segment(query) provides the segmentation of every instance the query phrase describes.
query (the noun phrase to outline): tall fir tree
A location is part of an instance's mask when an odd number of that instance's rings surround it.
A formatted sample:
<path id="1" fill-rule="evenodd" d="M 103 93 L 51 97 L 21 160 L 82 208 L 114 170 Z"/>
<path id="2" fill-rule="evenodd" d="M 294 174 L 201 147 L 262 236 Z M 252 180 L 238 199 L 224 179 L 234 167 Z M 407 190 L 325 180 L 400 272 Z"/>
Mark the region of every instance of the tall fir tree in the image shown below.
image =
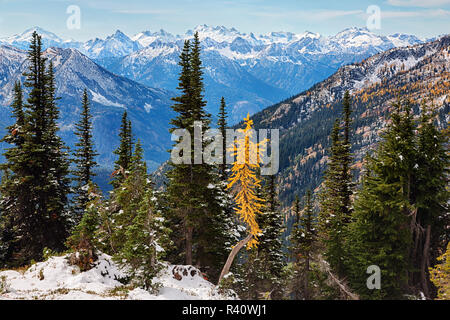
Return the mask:
<path id="1" fill-rule="evenodd" d="M 12 219 L 20 214 L 20 210 L 24 207 L 25 195 L 10 193 L 9 192 L 14 189 L 19 177 L 24 174 L 21 170 L 22 156 L 22 144 L 24 140 L 23 133 L 24 118 L 23 101 L 23 94 L 20 82 L 16 82 L 14 88 L 14 97 L 12 105 L 12 117 L 16 120 L 13 124 L 6 128 L 8 133 L 1 141 L 13 145 L 6 149 L 4 155 L 8 163 L 0 165 L 3 171 L 2 180 L 0 187 L 1 200 L 0 205 L 0 212 L 3 212 L 3 217 L 0 215 L 0 266 L 7 266 L 7 263 L 11 260 L 13 252 L 17 251 L 15 240 L 16 231 L 12 227 Z"/>
<path id="2" fill-rule="evenodd" d="M 327 261 L 333 270 L 341 277 L 344 273 L 344 268 L 343 264 L 345 253 L 344 249 L 345 233 L 343 232 L 345 227 L 341 210 L 343 202 L 341 198 L 341 187 L 342 169 L 340 160 L 340 156 L 342 151 L 342 142 L 339 134 L 340 130 L 339 121 L 336 119 L 331 136 L 331 143 L 329 159 L 326 170 L 320 196 L 319 228 L 321 241 L 324 246 L 324 253 Z"/>
<path id="3" fill-rule="evenodd" d="M 58 250 L 62 250 L 70 227 L 70 215 L 68 205 L 69 200 L 67 195 L 71 192 L 69 175 L 70 171 L 69 149 L 58 135 L 59 128 L 57 122 L 59 118 L 59 110 L 56 102 L 61 98 L 56 97 L 56 87 L 53 64 L 50 60 L 45 75 L 45 92 L 44 97 L 46 98 L 45 117 L 45 127 L 43 144 L 45 147 L 45 154 L 46 158 L 44 168 L 46 175 L 45 187 L 43 193 L 42 208 L 46 207 L 49 216 L 48 231 L 54 235 L 57 240 Z"/>
<path id="4" fill-rule="evenodd" d="M 133 152 L 133 142 L 132 125 L 130 120 L 126 111 L 123 112 L 119 134 L 120 141 L 118 147 L 113 153 L 118 156 L 117 160 L 115 162 L 114 171 L 112 175 L 114 180 L 110 181 L 114 188 L 118 188 L 123 181 L 124 181 L 126 173 L 130 166 Z"/>
<path id="5" fill-rule="evenodd" d="M 125 176 L 120 188 L 116 188 L 111 194 L 108 206 L 111 211 L 112 231 L 111 240 L 113 252 L 119 252 L 125 243 L 126 231 L 133 221 L 136 216 L 138 209 L 143 198 L 147 191 L 146 188 L 151 187 L 148 183 L 149 178 L 147 172 L 147 167 L 144 159 L 143 150 L 139 139 L 135 145 L 135 149 L 129 165 L 128 172 Z"/>
<path id="6" fill-rule="evenodd" d="M 173 110 L 177 112 L 177 116 L 171 121 L 172 126 L 171 132 L 177 129 L 185 129 L 193 138 L 190 143 L 190 156 L 191 162 L 178 164 L 170 163 L 171 167 L 167 174 L 169 183 L 167 188 L 168 194 L 169 209 L 166 214 L 171 226 L 175 229 L 172 235 L 172 240 L 175 244 L 174 250 L 168 254 L 178 263 L 195 264 L 205 270 L 206 266 L 216 265 L 210 273 L 218 273 L 218 259 L 223 253 L 225 249 L 224 245 L 218 242 L 218 227 L 222 210 L 220 206 L 220 188 L 218 188 L 213 166 L 206 163 L 199 163 L 203 159 L 197 159 L 194 152 L 195 146 L 202 146 L 202 151 L 211 142 L 193 134 L 195 122 L 201 122 L 201 128 L 198 128 L 202 137 L 210 124 L 210 116 L 205 110 L 206 102 L 203 96 L 203 74 L 200 53 L 201 49 L 198 34 L 196 33 L 192 42 L 186 40 L 180 58 L 179 64 L 181 68 L 178 88 L 180 95 L 172 99 L 174 101 Z"/>
<path id="7" fill-rule="evenodd" d="M 353 178 L 350 170 L 352 161 L 351 150 L 351 113 L 350 96 L 348 91 L 344 93 L 342 118 L 335 121 L 331 135 L 331 146 L 329 152 L 329 159 L 323 182 L 320 198 L 320 228 L 321 238 L 325 248 L 325 256 L 333 271 L 339 276 L 344 276 L 346 273 L 346 257 L 348 254 L 346 251 L 346 229 L 351 219 L 352 211 Z"/>
<path id="8" fill-rule="evenodd" d="M 222 141 L 222 162 L 219 166 L 219 176 L 221 181 L 227 181 L 228 178 L 226 160 L 226 143 L 225 139 L 226 135 L 227 121 L 226 102 L 224 97 L 222 97 L 220 103 L 220 107 L 218 116 L 218 120 L 217 124 L 221 135 L 223 140 Z"/>
<path id="9" fill-rule="evenodd" d="M 46 60 L 43 56 L 40 37 L 35 31 L 32 36 L 28 57 L 30 64 L 26 73 L 25 87 L 30 89 L 26 103 L 20 108 L 18 91 L 16 90 L 15 108 L 16 124 L 23 116 L 23 124 L 6 135 L 17 136 L 18 140 L 13 142 L 9 136 L 4 139 L 12 141 L 19 149 L 15 153 L 12 148 L 5 155 L 7 162 L 3 167 L 8 172 L 8 179 L 3 179 L 1 208 L 2 212 L 1 221 L 2 227 L 9 229 L 8 260 L 10 265 L 23 265 L 33 260 L 40 260 L 45 247 L 54 250 L 63 250 L 65 239 L 67 235 L 67 207 L 69 187 L 67 153 L 62 141 L 57 134 L 58 128 L 56 122 L 59 115 L 57 107 L 55 94 L 56 90 L 52 64 L 47 68 Z"/>
<path id="10" fill-rule="evenodd" d="M 413 244 L 410 251 L 412 269 L 409 279 L 409 285 L 415 288 L 417 294 L 422 291 L 429 299 L 436 294 L 430 282 L 428 269 L 435 264 L 443 246 L 450 241 L 450 230 L 446 227 L 450 225 L 448 180 L 450 164 L 450 158 L 448 154 L 448 134 L 438 129 L 435 119 L 437 112 L 423 101 L 417 132 L 416 163 L 413 168 L 412 199 L 415 208 L 412 213 L 411 220 Z"/>
<path id="11" fill-rule="evenodd" d="M 74 151 L 74 158 L 73 162 L 76 164 L 76 168 L 73 173 L 75 182 L 76 184 L 74 190 L 75 195 L 74 200 L 74 205 L 75 217 L 76 223 L 80 219 L 84 211 L 89 200 L 87 187 L 89 183 L 95 175 L 94 169 L 97 165 L 95 158 L 97 155 L 93 141 L 92 128 L 92 116 L 90 112 L 90 106 L 89 99 L 86 88 L 83 93 L 82 104 L 81 117 L 75 128 L 75 134 L 78 138 L 78 142 L 74 145 L 78 148 Z"/>
<path id="12" fill-rule="evenodd" d="M 143 151 L 140 141 L 138 140 L 135 146 L 135 150 L 130 165 L 130 172 L 122 184 L 120 190 L 115 191 L 113 201 L 117 201 L 121 207 L 120 211 L 112 215 L 112 229 L 114 230 L 111 238 L 114 248 L 114 259 L 119 263 L 129 268 L 130 276 L 136 284 L 147 290 L 153 289 L 152 280 L 163 266 L 159 261 L 163 256 L 165 247 L 168 241 L 167 237 L 170 231 L 163 225 L 161 217 L 156 207 L 152 181 L 147 172 L 147 167 L 144 160 Z"/>
<path id="13" fill-rule="evenodd" d="M 262 231 L 259 237 L 259 244 L 257 248 L 257 255 L 262 267 L 261 272 L 262 278 L 260 292 L 270 292 L 270 296 L 275 299 L 280 299 L 283 294 L 283 282 L 282 280 L 283 270 L 286 265 L 286 258 L 283 252 L 282 244 L 283 224 L 283 218 L 279 209 L 280 205 L 277 192 L 276 179 L 276 175 L 270 175 L 265 179 L 265 183 L 262 191 L 265 202 L 265 206 L 262 211 L 262 214 L 258 216 L 258 223 Z"/>
<path id="14" fill-rule="evenodd" d="M 174 232 L 171 237 L 174 244 L 173 250 L 169 251 L 168 255 L 171 260 L 177 263 L 181 263 L 186 262 L 186 241 L 187 243 L 186 235 L 188 232 L 185 219 L 190 207 L 189 194 L 190 189 L 188 187 L 191 175 L 190 164 L 186 163 L 174 164 L 169 160 L 170 167 L 166 174 L 168 180 L 167 193 L 167 200 L 168 204 L 166 214 L 166 220 Z M 191 97 L 190 82 L 191 65 L 190 64 L 190 54 L 191 46 L 189 40 L 185 40 L 183 49 L 180 55 L 180 60 L 178 64 L 181 69 L 179 80 L 179 84 L 177 88 L 180 92 L 179 96 L 172 98 L 174 103 L 171 107 L 178 115 L 170 121 L 172 127 L 169 132 L 173 133 L 177 129 L 187 129 L 191 134 L 193 130 L 189 128 L 192 127 L 190 101 Z M 177 139 L 176 143 L 179 143 L 181 139 Z M 192 256 L 189 261 L 192 262 Z"/>
<path id="15" fill-rule="evenodd" d="M 349 229 L 349 238 L 351 258 L 350 279 L 350 285 L 364 298 L 379 299 L 401 299 L 407 291 L 409 264 L 409 249 L 411 244 L 410 215 L 413 209 L 411 204 L 413 173 L 416 160 L 414 129 L 413 118 L 410 105 L 397 103 L 391 116 L 391 121 L 374 155 L 368 156 L 366 173 L 363 179 L 362 190 L 358 193 L 355 203 L 354 217 Z M 378 290 L 370 290 L 366 285 L 366 270 L 371 264 L 379 267 L 381 271 L 382 287 Z"/>

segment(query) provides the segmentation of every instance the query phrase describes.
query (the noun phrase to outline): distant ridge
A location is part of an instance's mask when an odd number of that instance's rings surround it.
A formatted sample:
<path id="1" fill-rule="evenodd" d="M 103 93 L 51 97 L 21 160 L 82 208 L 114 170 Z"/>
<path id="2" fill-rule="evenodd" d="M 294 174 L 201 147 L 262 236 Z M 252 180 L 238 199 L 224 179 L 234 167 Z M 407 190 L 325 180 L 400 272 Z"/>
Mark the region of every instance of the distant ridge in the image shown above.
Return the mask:
<path id="1" fill-rule="evenodd" d="M 27 49 L 32 30 L 37 30 L 43 37 L 44 47 L 54 46 L 64 48 L 75 48 L 110 71 L 151 87 L 175 91 L 178 77 L 178 57 L 183 45 L 183 40 L 191 38 L 195 32 L 199 33 L 203 48 L 202 55 L 204 64 L 207 110 L 215 116 L 221 96 L 226 97 L 230 111 L 231 120 L 236 123 L 249 112 L 252 114 L 270 105 L 306 89 L 330 76 L 341 66 L 349 63 L 358 62 L 372 55 L 395 47 L 412 45 L 426 41 L 413 35 L 399 34 L 388 36 L 378 35 L 364 28 L 348 28 L 331 36 L 325 36 L 309 31 L 298 33 L 278 31 L 260 35 L 253 33 L 242 33 L 233 27 L 200 25 L 182 35 L 175 35 L 163 30 L 155 31 L 144 31 L 132 36 L 126 34 L 119 30 L 103 39 L 97 38 L 83 42 L 63 39 L 54 34 L 38 27 L 30 28 L 21 34 L 0 39 L 0 43 L 9 44 L 22 49 Z"/>

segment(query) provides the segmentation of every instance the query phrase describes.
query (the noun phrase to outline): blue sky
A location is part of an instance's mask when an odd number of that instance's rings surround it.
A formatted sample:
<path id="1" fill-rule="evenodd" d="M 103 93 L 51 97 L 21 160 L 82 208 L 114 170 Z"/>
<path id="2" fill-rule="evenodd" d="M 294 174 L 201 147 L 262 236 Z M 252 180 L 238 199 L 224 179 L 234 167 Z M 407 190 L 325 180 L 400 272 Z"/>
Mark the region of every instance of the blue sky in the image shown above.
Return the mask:
<path id="1" fill-rule="evenodd" d="M 95 37 L 104 37 L 119 29 L 130 35 L 145 30 L 155 31 L 161 29 L 180 34 L 200 24 L 219 25 L 234 27 L 243 32 L 266 33 L 272 31 L 289 31 L 299 33 L 307 30 L 325 35 L 335 34 L 345 28 L 353 26 L 365 27 L 368 16 L 366 10 L 371 5 L 377 5 L 381 10 L 381 28 L 372 31 L 380 34 L 407 33 L 427 37 L 450 32 L 450 0 L 385 0 L 379 1 L 353 0 L 349 1 L 301 0 L 168 0 L 162 1 L 144 0 L 0 0 L 0 37 L 16 34 L 36 25 L 51 31 L 64 38 L 72 38 L 78 40 L 85 40 Z M 68 30 L 66 23 L 69 16 L 66 12 L 69 5 L 77 5 L 81 11 L 81 29 Z"/>

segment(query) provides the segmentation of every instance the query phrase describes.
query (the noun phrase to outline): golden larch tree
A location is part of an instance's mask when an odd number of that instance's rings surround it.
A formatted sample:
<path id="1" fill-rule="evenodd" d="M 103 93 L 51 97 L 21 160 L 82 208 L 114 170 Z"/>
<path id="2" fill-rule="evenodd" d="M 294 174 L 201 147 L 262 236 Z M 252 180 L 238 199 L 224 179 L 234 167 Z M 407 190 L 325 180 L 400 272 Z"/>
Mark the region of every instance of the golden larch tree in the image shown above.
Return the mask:
<path id="1" fill-rule="evenodd" d="M 245 223 L 247 228 L 248 234 L 246 238 L 240 241 L 235 245 L 230 253 L 219 278 L 219 285 L 221 280 L 228 272 L 235 257 L 241 248 L 245 246 L 249 249 L 258 245 L 258 236 L 262 232 L 256 220 L 257 215 L 261 214 L 261 210 L 264 205 L 264 200 L 257 195 L 257 191 L 260 186 L 260 180 L 257 175 L 261 162 L 261 154 L 265 151 L 268 139 L 256 143 L 256 133 L 252 128 L 253 122 L 248 114 L 244 121 L 244 129 L 237 130 L 238 136 L 235 140 L 233 146 L 229 151 L 233 152 L 234 160 L 232 168 L 232 172 L 227 187 L 228 189 L 235 188 L 237 191 L 234 197 L 236 204 L 235 210 L 241 221 Z"/>

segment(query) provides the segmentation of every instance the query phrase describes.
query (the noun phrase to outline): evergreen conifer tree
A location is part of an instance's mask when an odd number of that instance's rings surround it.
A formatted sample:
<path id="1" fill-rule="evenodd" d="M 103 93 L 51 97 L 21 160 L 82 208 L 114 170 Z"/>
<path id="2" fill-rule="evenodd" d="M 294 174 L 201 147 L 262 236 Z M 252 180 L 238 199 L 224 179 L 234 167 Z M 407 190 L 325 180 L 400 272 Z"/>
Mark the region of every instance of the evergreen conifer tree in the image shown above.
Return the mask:
<path id="1" fill-rule="evenodd" d="M 128 172 L 125 176 L 120 188 L 115 189 L 111 195 L 109 203 L 109 207 L 111 211 L 112 231 L 111 242 L 113 245 L 113 252 L 119 252 L 123 246 L 126 240 L 126 230 L 132 223 L 136 215 L 143 198 L 147 191 L 146 188 L 150 187 L 147 180 L 149 180 L 146 163 L 143 159 L 143 150 L 140 141 L 138 140 L 135 146 L 135 150 L 130 163 Z"/>
<path id="2" fill-rule="evenodd" d="M 58 118 L 58 111 L 56 103 L 54 77 L 52 64 L 47 70 L 46 61 L 41 52 L 41 37 L 34 31 L 32 38 L 28 57 L 30 64 L 26 75 L 25 87 L 30 89 L 26 103 L 21 109 L 18 91 L 16 89 L 15 110 L 16 121 L 22 122 L 22 116 L 24 124 L 7 134 L 18 138 L 17 143 L 8 137 L 4 138 L 16 144 L 17 152 L 11 150 L 5 154 L 7 161 L 3 168 L 8 171 L 8 179 L 3 179 L 2 194 L 2 210 L 1 223 L 3 227 L 10 230 L 9 263 L 13 265 L 22 265 L 32 260 L 38 260 L 42 258 L 43 249 L 47 248 L 57 251 L 64 249 L 64 242 L 67 235 L 67 195 L 69 191 L 68 166 L 67 153 L 61 139 L 57 135 L 58 128 L 56 122 Z M 7 206 L 8 203 L 15 206 Z"/>
<path id="3" fill-rule="evenodd" d="M 40 203 L 44 214 L 47 214 L 49 220 L 46 225 L 46 230 L 50 235 L 47 247 L 54 250 L 63 250 L 70 226 L 70 216 L 68 204 L 69 201 L 68 196 L 71 190 L 70 186 L 69 169 L 70 162 L 69 157 L 69 149 L 58 135 L 59 128 L 57 122 L 59 118 L 59 110 L 56 102 L 61 98 L 56 97 L 56 87 L 54 73 L 53 64 L 50 60 L 48 68 L 44 68 L 44 77 L 45 81 L 44 94 L 45 99 L 43 140 L 42 142 L 45 151 L 43 165 L 43 170 L 45 174 L 45 178 L 36 189 L 42 191 Z"/>
<path id="4" fill-rule="evenodd" d="M 12 105 L 12 117 L 16 120 L 13 124 L 6 128 L 8 133 L 0 142 L 8 142 L 12 146 L 5 151 L 4 156 L 8 162 L 1 166 L 3 172 L 2 181 L 0 187 L 1 200 L 0 205 L 0 212 L 3 212 L 3 216 L 0 215 L 0 266 L 6 266 L 11 257 L 13 252 L 17 250 L 15 247 L 15 231 L 10 224 L 14 216 L 18 216 L 21 210 L 24 206 L 24 202 L 23 195 L 10 193 L 14 189 L 20 175 L 22 174 L 21 169 L 22 150 L 21 146 L 24 140 L 22 131 L 24 123 L 23 98 L 22 88 L 20 82 L 16 82 L 14 88 L 14 97 Z"/>
<path id="5" fill-rule="evenodd" d="M 341 277 L 344 273 L 343 259 L 345 255 L 344 247 L 345 235 L 344 231 L 345 226 L 341 208 L 342 210 L 343 199 L 341 198 L 342 176 L 341 158 L 342 150 L 342 141 L 339 134 L 340 128 L 338 119 L 336 119 L 331 136 L 331 146 L 329 159 L 320 195 L 320 201 L 319 224 L 320 228 L 321 240 L 324 245 L 325 251 L 325 256 L 332 269 Z"/>
<path id="6" fill-rule="evenodd" d="M 275 175 L 270 175 L 265 180 L 265 184 L 263 188 L 263 197 L 265 200 L 265 206 L 262 211 L 262 214 L 258 216 L 258 223 L 262 231 L 259 237 L 259 244 L 257 248 L 257 257 L 260 261 L 261 268 L 260 274 L 263 279 L 260 283 L 260 292 L 270 292 L 272 298 L 279 299 L 282 295 L 282 280 L 283 270 L 286 265 L 286 260 L 282 248 L 283 219 L 279 210 L 279 204 L 276 186 L 276 179 Z"/>
<path id="7" fill-rule="evenodd" d="M 75 207 L 74 209 L 78 219 L 80 218 L 84 211 L 89 200 L 87 190 L 86 188 L 88 184 L 96 174 L 93 170 L 97 165 L 95 158 L 98 154 L 95 152 L 92 131 L 92 116 L 90 112 L 90 105 L 86 88 L 83 93 L 81 117 L 75 128 L 75 134 L 78 138 L 78 142 L 74 145 L 77 147 L 74 154 L 75 157 L 73 161 L 76 165 L 76 169 L 73 171 L 75 183 L 75 195 L 74 199 Z"/>
<path id="8" fill-rule="evenodd" d="M 226 143 L 225 139 L 226 135 L 227 121 L 226 103 L 224 97 L 221 98 L 221 99 L 217 125 L 220 131 L 220 133 L 223 139 L 222 150 L 222 158 L 223 162 L 219 165 L 219 176 L 221 181 L 227 181 L 228 177 L 226 169 L 227 168 L 226 163 Z"/>
<path id="9" fill-rule="evenodd" d="M 133 219 L 129 225 L 125 228 L 123 246 L 119 249 L 114 258 L 119 264 L 126 266 L 133 283 L 147 290 L 152 290 L 156 289 L 153 279 L 164 266 L 160 261 L 165 255 L 164 249 L 169 241 L 168 237 L 170 230 L 164 226 L 163 219 L 156 208 L 154 199 L 155 197 L 153 190 L 151 181 L 147 176 L 142 186 L 144 192 L 138 205 Z M 137 151 L 140 145 L 136 144 Z"/>
<path id="10" fill-rule="evenodd" d="M 423 102 L 417 132 L 417 146 L 416 163 L 413 168 L 412 199 L 415 208 L 412 213 L 411 220 L 413 244 L 410 248 L 412 269 L 409 280 L 409 284 L 416 289 L 416 293 L 423 292 L 428 299 L 435 295 L 433 288 L 430 284 L 428 268 L 435 264 L 443 246 L 450 240 L 450 232 L 448 228 L 450 224 L 449 207 L 448 201 L 449 197 L 448 180 L 444 177 L 448 177 L 450 165 L 450 158 L 448 154 L 448 135 L 438 129 L 434 120 L 436 112 Z"/>
<path id="11" fill-rule="evenodd" d="M 172 234 L 172 240 L 175 248 L 168 253 L 169 258 L 176 263 L 181 263 L 186 260 L 186 235 L 188 232 L 186 223 L 184 217 L 190 209 L 189 188 L 189 184 L 191 176 L 190 164 L 183 163 L 175 165 L 169 159 L 170 168 L 166 174 L 168 180 L 167 193 L 168 209 L 166 213 L 166 219 L 174 232 Z M 190 74 L 191 70 L 190 61 L 190 41 L 186 40 L 182 51 L 180 55 L 180 60 L 178 64 L 181 68 L 179 79 L 179 84 L 177 88 L 180 92 L 179 96 L 172 98 L 174 102 L 172 108 L 178 115 L 171 120 L 172 127 L 169 132 L 173 132 L 176 129 L 187 129 L 192 134 L 191 112 L 190 103 L 191 94 L 190 89 Z"/>
<path id="12" fill-rule="evenodd" d="M 125 110 L 122 116 L 120 131 L 119 134 L 120 140 L 118 148 L 113 153 L 119 157 L 115 162 L 114 171 L 112 175 L 113 179 L 111 183 L 115 189 L 122 183 L 125 178 L 127 170 L 129 170 L 130 165 L 133 152 L 133 141 L 131 121 L 128 118 L 127 112 Z"/>
<path id="13" fill-rule="evenodd" d="M 410 105 L 397 103 L 391 117 L 392 121 L 383 136 L 383 140 L 379 145 L 374 156 L 368 156 L 367 171 L 363 179 L 362 189 L 358 194 L 355 203 L 354 221 L 349 227 L 349 241 L 352 260 L 350 274 L 350 282 L 352 286 L 363 298 L 382 299 L 400 299 L 407 290 L 409 263 L 408 257 L 411 240 L 410 222 L 413 168 L 416 160 L 416 154 L 414 148 L 414 125 Z M 366 270 L 371 264 L 379 267 L 381 271 L 382 286 L 380 290 L 370 290 L 366 285 Z"/>
<path id="14" fill-rule="evenodd" d="M 321 238 L 325 248 L 325 256 L 332 269 L 339 276 L 345 276 L 346 272 L 347 251 L 346 230 L 351 219 L 352 211 L 352 206 L 351 199 L 353 186 L 352 177 L 350 170 L 352 160 L 350 136 L 351 116 L 350 96 L 348 91 L 344 94 L 343 103 L 343 110 L 342 119 L 336 119 L 331 135 L 331 144 L 328 165 L 325 173 L 324 180 L 320 197 L 320 222 Z M 339 122 L 343 122 L 342 127 Z"/>
<path id="15" fill-rule="evenodd" d="M 98 188 L 93 182 L 89 180 L 87 185 L 86 194 L 88 202 L 86 203 L 85 212 L 81 218 L 80 222 L 74 227 L 71 236 L 67 239 L 66 244 L 73 252 L 70 257 L 70 264 L 79 266 L 81 271 L 85 271 L 91 269 L 98 256 L 99 245 L 97 232 L 100 224 L 99 209 L 101 206 L 101 199 Z"/>
<path id="16" fill-rule="evenodd" d="M 223 213 L 220 204 L 220 190 L 217 186 L 218 181 L 213 166 L 205 163 L 195 164 L 194 145 L 200 145 L 204 148 L 210 142 L 205 139 L 198 141 L 199 137 L 194 136 L 194 123 L 197 121 L 202 123 L 201 131 L 203 135 L 210 125 L 210 116 L 205 110 L 206 103 L 203 97 L 203 78 L 202 63 L 200 57 L 200 42 L 197 32 L 192 42 L 185 41 L 179 64 L 181 68 L 178 88 L 180 95 L 174 98 L 173 110 L 177 112 L 177 116 L 171 121 L 172 126 L 171 133 L 176 129 L 184 129 L 188 131 L 191 137 L 191 163 L 184 163 L 178 164 L 170 163 L 171 167 L 167 174 L 169 183 L 167 188 L 169 207 L 166 217 L 174 231 L 172 235 L 175 250 L 168 253 L 176 263 L 195 264 L 203 268 L 207 266 L 212 267 L 211 273 L 217 273 L 218 264 L 221 256 L 226 253 L 224 244 L 217 235 L 223 233 L 218 230 Z"/>
<path id="17" fill-rule="evenodd" d="M 311 285 L 311 263 L 312 261 L 317 239 L 317 234 L 316 219 L 314 215 L 311 191 L 308 190 L 305 196 L 305 203 L 302 215 L 300 216 L 298 200 L 294 204 L 294 211 L 297 221 L 294 225 L 291 237 L 291 251 L 294 255 L 295 259 L 295 279 L 298 284 L 295 289 L 295 294 L 297 299 L 311 299 L 313 289 Z"/>

